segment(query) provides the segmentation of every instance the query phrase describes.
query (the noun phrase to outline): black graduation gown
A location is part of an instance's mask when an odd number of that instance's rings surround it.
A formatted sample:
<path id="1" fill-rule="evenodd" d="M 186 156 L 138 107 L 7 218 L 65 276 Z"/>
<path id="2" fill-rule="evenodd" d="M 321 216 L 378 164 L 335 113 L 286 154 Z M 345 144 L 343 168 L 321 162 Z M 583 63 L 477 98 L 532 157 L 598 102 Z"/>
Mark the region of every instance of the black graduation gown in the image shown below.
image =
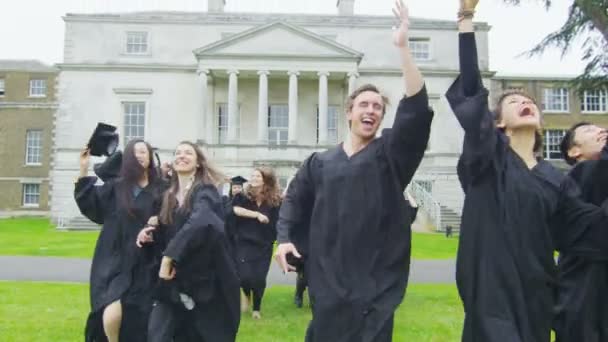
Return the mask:
<path id="1" fill-rule="evenodd" d="M 426 87 L 417 94 L 400 101 L 392 129 L 385 129 L 381 137 L 376 139 L 362 150 L 349 158 L 340 145 L 322 153 L 315 153 L 305 161 L 290 184 L 281 208 L 278 226 L 278 242 L 282 243 L 307 237 L 308 250 L 302 251 L 309 256 L 306 263 L 310 294 L 314 300 L 313 317 L 307 335 L 307 341 L 327 342 L 378 342 L 391 340 L 393 315 L 404 296 L 409 273 L 411 232 L 408 226 L 404 191 L 420 163 L 427 145 L 433 113 L 429 107 Z"/>
<path id="2" fill-rule="evenodd" d="M 269 269 L 272 256 L 274 242 L 276 239 L 276 224 L 278 217 L 278 207 L 272 207 L 264 203 L 260 207 L 253 201 L 241 193 L 233 197 L 232 203 L 232 207 L 240 207 L 248 210 L 260 212 L 269 218 L 269 223 L 265 224 L 261 223 L 257 219 L 235 216 L 235 256 L 239 277 L 241 281 L 241 287 L 246 288 L 254 288 L 261 289 L 266 287 L 266 279 Z"/>
<path id="3" fill-rule="evenodd" d="M 567 253 L 560 253 L 558 265 L 559 273 L 559 286 L 557 304 L 557 314 L 554 329 L 556 333 L 556 341 L 563 342 L 574 341 L 597 342 L 608 341 L 608 295 L 605 291 L 608 287 L 608 261 L 604 258 L 587 258 Z M 608 147 L 604 147 L 600 160 L 580 162 L 569 172 L 569 176 L 579 185 L 584 200 L 600 206 L 608 197 Z"/>
<path id="4" fill-rule="evenodd" d="M 236 217 L 233 211 L 233 197 L 229 196 L 222 196 L 222 200 L 224 207 L 224 216 L 226 236 L 227 236 L 231 250 L 234 256 L 234 250 L 236 247 Z"/>
<path id="5" fill-rule="evenodd" d="M 192 211 L 188 214 L 179 209 L 175 209 L 172 225 L 161 225 L 154 235 L 156 249 L 160 260 L 161 254 L 170 257 L 175 261 L 176 277 L 169 281 L 159 280 L 155 291 L 155 298 L 160 301 L 183 307 L 178 294 L 183 292 L 194 299 L 195 307 L 189 313 L 188 328 L 175 332 L 177 337 L 183 335 L 190 336 L 189 341 L 231 342 L 235 340 L 240 320 L 240 300 L 238 279 L 225 232 L 223 219 L 224 215 L 223 204 L 216 188 L 211 185 L 199 185 L 192 193 Z M 152 334 L 155 327 L 151 326 L 149 330 Z"/>
<path id="6" fill-rule="evenodd" d="M 605 217 L 603 211 L 596 206 L 584 203 L 577 196 L 577 186 L 546 161 L 541 161 L 531 170 L 509 146 L 507 137 L 495 127 L 493 115 L 488 111 L 488 91 L 482 86 L 477 65 L 473 34 L 460 35 L 460 53 L 474 53 L 474 68 L 462 68 L 467 61 L 461 60 L 461 74 L 445 95 L 465 132 L 463 151 L 458 163 L 458 176 L 465 194 L 457 260 L 456 281 L 464 306 L 465 318 L 462 342 L 549 342 L 552 323 L 556 270 L 553 254 L 554 250 L 572 251 L 581 255 L 591 255 L 601 253 L 608 239 L 601 224 Z M 465 80 L 473 78 L 476 83 L 474 95 L 465 96 Z"/>
<path id="7" fill-rule="evenodd" d="M 97 241 L 91 266 L 90 281 L 90 294 L 91 312 L 88 318 L 85 331 L 85 341 L 106 341 L 102 323 L 103 309 L 109 304 L 120 299 L 123 307 L 123 319 L 121 323 L 120 336 L 121 340 L 136 341 L 146 341 L 145 331 L 148 315 L 151 308 L 151 298 L 149 293 L 155 279 L 154 259 L 152 250 L 138 248 L 135 243 L 138 232 L 144 227 L 150 217 L 156 215 L 160 206 L 161 196 L 164 186 L 161 182 L 151 183 L 136 196 L 134 202 L 133 217 L 128 213 L 127 209 L 118 204 L 117 191 L 124 185 L 120 179 L 109 180 L 100 186 L 95 186 L 98 177 L 82 177 L 76 183 L 74 196 L 81 213 L 94 222 L 103 225 Z"/>

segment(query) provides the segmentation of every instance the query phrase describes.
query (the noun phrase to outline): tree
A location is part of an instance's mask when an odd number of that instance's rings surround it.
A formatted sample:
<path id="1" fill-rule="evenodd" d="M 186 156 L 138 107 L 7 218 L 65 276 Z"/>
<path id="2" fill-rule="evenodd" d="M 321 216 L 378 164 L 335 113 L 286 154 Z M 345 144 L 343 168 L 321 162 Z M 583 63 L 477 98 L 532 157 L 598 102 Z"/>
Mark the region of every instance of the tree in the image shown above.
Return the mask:
<path id="1" fill-rule="evenodd" d="M 567 53 L 576 39 L 580 37 L 584 38 L 583 49 L 583 60 L 587 63 L 583 73 L 573 80 L 573 86 L 580 92 L 590 89 L 608 89 L 608 0 L 572 0 L 566 22 L 556 31 L 551 33 L 529 51 L 527 52 L 528 56 L 541 55 L 548 47 L 556 47 L 561 50 L 562 56 Z M 504 0 L 507 4 L 519 5 L 523 0 Z M 543 2 L 547 10 L 552 4 L 552 0 L 538 0 Z"/>

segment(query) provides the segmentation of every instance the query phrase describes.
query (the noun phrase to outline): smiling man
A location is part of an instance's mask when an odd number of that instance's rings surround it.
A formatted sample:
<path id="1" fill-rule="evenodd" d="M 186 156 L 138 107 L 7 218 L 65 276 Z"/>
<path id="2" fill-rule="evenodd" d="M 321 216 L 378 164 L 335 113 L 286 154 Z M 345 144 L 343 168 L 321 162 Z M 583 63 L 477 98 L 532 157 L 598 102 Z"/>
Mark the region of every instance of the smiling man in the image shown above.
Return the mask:
<path id="1" fill-rule="evenodd" d="M 347 141 L 322 153 L 314 154 L 305 161 L 290 184 L 279 214 L 277 259 L 284 271 L 293 271 L 294 267 L 287 262 L 287 255 L 300 258 L 299 247 L 307 257 L 306 268 L 309 278 L 309 291 L 314 302 L 313 317 L 307 333 L 306 341 L 359 342 L 375 342 L 392 341 L 394 311 L 403 299 L 409 272 L 411 234 L 408 223 L 404 190 L 420 163 L 427 145 L 433 113 L 428 105 L 428 97 L 421 74 L 414 62 L 407 44 L 409 19 L 406 7 L 400 1 L 393 10 L 401 24 L 394 33 L 393 40 L 400 54 L 405 86 L 405 97 L 400 101 L 392 128 L 384 130 L 380 139 L 376 136 L 386 111 L 387 100 L 374 85 L 365 85 L 351 93 L 346 106 L 346 116 L 349 122 L 350 132 Z"/>
<path id="2" fill-rule="evenodd" d="M 608 286 L 608 261 L 604 258 L 592 258 L 563 253 L 559 257 L 558 265 L 559 269 L 558 311 L 555 322 L 556 342 L 576 341 L 595 342 L 608 341 L 608 295 L 605 290 Z M 608 134 L 605 129 L 586 122 L 581 122 L 572 126 L 565 134 L 560 146 L 563 157 L 567 163 L 574 166 L 568 175 L 576 182 L 579 187 L 584 200 L 599 206 L 608 198 L 608 147 L 606 143 Z"/>

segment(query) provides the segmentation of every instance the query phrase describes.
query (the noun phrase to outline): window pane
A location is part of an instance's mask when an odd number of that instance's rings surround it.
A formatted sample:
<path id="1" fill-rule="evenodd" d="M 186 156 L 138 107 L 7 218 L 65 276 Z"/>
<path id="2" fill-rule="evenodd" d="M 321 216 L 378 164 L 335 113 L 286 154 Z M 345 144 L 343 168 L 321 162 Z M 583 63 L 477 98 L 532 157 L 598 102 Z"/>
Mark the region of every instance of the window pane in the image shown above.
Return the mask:
<path id="1" fill-rule="evenodd" d="M 30 81 L 30 96 L 45 96 L 46 94 L 46 80 L 40 79 L 33 79 L 31 80 Z"/>
<path id="2" fill-rule="evenodd" d="M 125 137 L 124 141 L 125 145 L 132 139 L 144 139 L 145 125 L 145 102 L 123 102 L 124 114 L 124 127 Z"/>
<path id="3" fill-rule="evenodd" d="M 270 144 L 287 144 L 288 140 L 289 114 L 289 109 L 287 105 L 270 105 L 269 121 L 268 134 L 268 139 Z"/>
<path id="4" fill-rule="evenodd" d="M 4 96 L 5 94 L 5 81 L 4 79 L 0 79 L 0 96 Z"/>
<path id="5" fill-rule="evenodd" d="M 41 162 L 42 136 L 42 130 L 28 130 L 26 133 L 26 164 L 40 164 Z"/>
<path id="6" fill-rule="evenodd" d="M 544 96 L 543 109 L 548 111 L 567 112 L 569 109 L 569 96 L 567 88 L 547 88 L 544 92 Z"/>
<path id="7" fill-rule="evenodd" d="M 147 32 L 127 32 L 127 53 L 146 53 L 148 48 L 147 43 Z"/>
<path id="8" fill-rule="evenodd" d="M 560 144 L 562 139 L 565 134 L 565 130 L 544 130 L 544 158 L 551 160 L 558 160 L 562 158 L 560 148 Z"/>
<path id="9" fill-rule="evenodd" d="M 23 205 L 37 205 L 39 204 L 40 192 L 40 185 L 38 184 L 23 184 Z"/>

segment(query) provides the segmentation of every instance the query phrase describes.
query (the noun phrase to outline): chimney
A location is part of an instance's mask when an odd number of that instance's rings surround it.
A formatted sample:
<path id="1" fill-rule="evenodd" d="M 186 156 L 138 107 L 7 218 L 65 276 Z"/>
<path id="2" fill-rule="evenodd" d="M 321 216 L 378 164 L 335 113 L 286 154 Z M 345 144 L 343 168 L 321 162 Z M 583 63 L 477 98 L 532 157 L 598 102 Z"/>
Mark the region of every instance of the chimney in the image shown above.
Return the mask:
<path id="1" fill-rule="evenodd" d="M 224 12 L 225 0 L 208 0 L 208 12 L 213 13 L 219 13 Z"/>
<path id="2" fill-rule="evenodd" d="M 338 14 L 342 16 L 353 16 L 354 14 L 354 8 L 355 0 L 337 0 L 337 2 Z"/>

